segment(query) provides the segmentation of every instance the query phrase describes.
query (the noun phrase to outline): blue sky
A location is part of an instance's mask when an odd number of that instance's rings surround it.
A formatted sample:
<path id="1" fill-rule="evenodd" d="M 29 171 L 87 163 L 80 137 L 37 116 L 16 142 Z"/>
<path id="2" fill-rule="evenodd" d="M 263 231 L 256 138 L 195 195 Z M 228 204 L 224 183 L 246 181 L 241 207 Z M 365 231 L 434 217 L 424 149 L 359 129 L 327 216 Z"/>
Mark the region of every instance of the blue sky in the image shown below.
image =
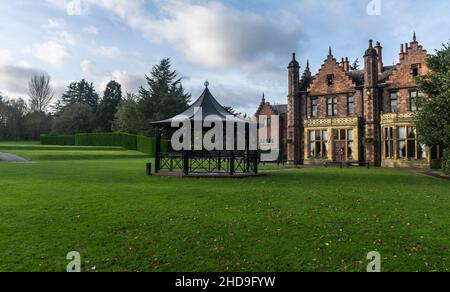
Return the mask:
<path id="1" fill-rule="evenodd" d="M 2 14 L 0 21 L 0 92 L 11 97 L 26 97 L 27 81 L 32 74 L 43 71 L 51 75 L 58 96 L 70 82 L 85 78 L 95 83 L 98 90 L 102 91 L 107 81 L 113 79 L 121 82 L 126 91 L 136 92 L 153 65 L 163 58 L 170 57 L 175 68 L 184 78 L 184 85 L 194 98 L 202 91 L 203 83 L 207 78 L 210 82 L 212 91 L 221 102 L 251 114 L 255 112 L 263 92 L 272 103 L 285 103 L 287 92 L 287 68 L 292 52 L 296 52 L 303 69 L 308 58 L 315 74 L 326 57 L 330 45 L 336 58 L 347 57 L 352 61 L 359 57 L 360 61 L 370 39 L 379 40 L 384 48 L 384 62 L 388 65 L 397 62 L 400 44 L 411 41 L 413 32 L 417 32 L 419 42 L 431 53 L 450 39 L 450 0 L 421 1 L 415 0 L 228 0 L 216 1 L 182 0 L 0 0 L 0 10 Z M 367 5 L 381 3 L 380 15 L 369 15 Z"/>

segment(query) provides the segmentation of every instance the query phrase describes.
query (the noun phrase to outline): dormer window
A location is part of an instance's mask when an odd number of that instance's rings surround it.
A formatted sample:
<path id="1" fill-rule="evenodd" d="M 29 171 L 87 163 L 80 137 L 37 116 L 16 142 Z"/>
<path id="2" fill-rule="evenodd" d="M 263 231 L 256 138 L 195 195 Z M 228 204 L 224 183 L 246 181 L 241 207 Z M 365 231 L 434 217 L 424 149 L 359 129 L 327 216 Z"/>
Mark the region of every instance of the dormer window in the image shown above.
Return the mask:
<path id="1" fill-rule="evenodd" d="M 332 87 L 334 84 L 334 74 L 330 74 L 328 75 L 327 76 L 327 81 L 328 87 Z"/>
<path id="2" fill-rule="evenodd" d="M 413 64 L 411 67 L 411 73 L 413 77 L 415 77 L 419 76 L 420 66 L 420 64 Z"/>

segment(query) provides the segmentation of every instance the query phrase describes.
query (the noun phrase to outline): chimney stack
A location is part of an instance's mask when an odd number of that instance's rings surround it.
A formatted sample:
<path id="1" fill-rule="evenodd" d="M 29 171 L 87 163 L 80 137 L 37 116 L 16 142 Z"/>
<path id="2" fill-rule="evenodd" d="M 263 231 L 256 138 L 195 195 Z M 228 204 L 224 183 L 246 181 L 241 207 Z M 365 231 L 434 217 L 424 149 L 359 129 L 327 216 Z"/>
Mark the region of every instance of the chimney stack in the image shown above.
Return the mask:
<path id="1" fill-rule="evenodd" d="M 383 55 L 382 51 L 383 49 L 379 41 L 378 41 L 375 48 L 377 52 L 378 56 L 377 59 L 378 71 L 380 75 L 383 71 Z"/>
<path id="2" fill-rule="evenodd" d="M 350 70 L 350 63 L 348 57 L 346 57 L 344 63 L 344 71 L 349 72 Z"/>
<path id="3" fill-rule="evenodd" d="M 343 68 L 344 70 L 344 65 L 345 63 L 344 58 L 342 58 L 340 64 L 339 62 L 339 67 Z"/>

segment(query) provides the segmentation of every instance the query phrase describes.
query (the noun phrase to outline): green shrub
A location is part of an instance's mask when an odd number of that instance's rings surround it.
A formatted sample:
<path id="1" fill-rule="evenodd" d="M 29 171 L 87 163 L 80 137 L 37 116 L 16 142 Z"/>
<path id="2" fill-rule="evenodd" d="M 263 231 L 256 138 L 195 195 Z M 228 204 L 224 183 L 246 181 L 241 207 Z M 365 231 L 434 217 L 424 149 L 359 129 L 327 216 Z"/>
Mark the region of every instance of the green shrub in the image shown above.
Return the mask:
<path id="1" fill-rule="evenodd" d="M 444 151 L 442 159 L 442 167 L 443 171 L 447 174 L 450 174 L 450 148 L 449 148 L 445 150 Z"/>
<path id="2" fill-rule="evenodd" d="M 75 135 L 41 135 L 40 140 L 41 145 L 55 145 L 74 146 L 75 144 Z"/>
<path id="3" fill-rule="evenodd" d="M 41 145 L 62 145 L 85 146 L 89 146 L 96 147 L 100 146 L 107 147 L 121 147 L 128 150 L 136 150 L 150 155 L 155 156 L 156 147 L 154 138 L 123 133 L 92 133 L 88 134 L 64 135 L 55 136 L 45 135 L 41 135 Z M 168 152 L 170 147 L 169 145 L 170 141 L 166 140 L 161 140 L 161 152 Z"/>
<path id="4" fill-rule="evenodd" d="M 156 154 L 155 153 L 155 142 L 153 138 L 151 138 L 143 136 L 137 136 L 137 150 L 144 153 L 152 155 Z"/>
<path id="5" fill-rule="evenodd" d="M 129 134 L 121 133 L 94 133 L 90 134 L 79 134 L 75 135 L 75 145 L 80 146 L 101 146 L 122 147 L 129 150 L 137 150 L 137 136 Z"/>

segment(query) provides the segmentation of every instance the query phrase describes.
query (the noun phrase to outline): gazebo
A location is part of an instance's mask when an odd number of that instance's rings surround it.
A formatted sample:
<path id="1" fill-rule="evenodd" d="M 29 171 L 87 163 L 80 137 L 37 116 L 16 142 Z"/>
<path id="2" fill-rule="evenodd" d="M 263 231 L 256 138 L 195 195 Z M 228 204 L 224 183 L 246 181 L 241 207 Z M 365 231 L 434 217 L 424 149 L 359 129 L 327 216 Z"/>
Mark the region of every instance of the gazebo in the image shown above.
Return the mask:
<path id="1" fill-rule="evenodd" d="M 257 126 L 254 122 L 242 119 L 228 112 L 213 96 L 208 88 L 209 83 L 205 81 L 205 89 L 201 95 L 187 110 L 180 114 L 168 119 L 151 123 L 156 128 L 155 175 L 207 176 L 250 176 L 258 174 L 258 162 L 257 139 L 256 135 L 251 135 L 250 131 L 257 132 Z M 190 124 L 191 134 L 191 141 L 202 139 L 201 150 L 192 145 L 179 151 L 169 150 L 169 152 L 161 152 L 161 144 L 162 136 L 170 134 L 181 129 L 180 122 Z M 203 144 L 204 134 L 212 129 L 212 124 L 216 127 L 220 123 L 223 130 L 223 138 L 227 143 L 226 149 L 212 149 L 206 150 Z M 196 137 L 194 129 L 201 123 L 200 129 L 201 137 Z M 237 135 L 237 129 L 245 129 L 245 134 Z M 243 147 L 243 139 L 245 139 L 245 147 Z M 234 133 L 229 133 L 231 128 Z M 216 139 L 221 137 L 213 137 Z"/>

